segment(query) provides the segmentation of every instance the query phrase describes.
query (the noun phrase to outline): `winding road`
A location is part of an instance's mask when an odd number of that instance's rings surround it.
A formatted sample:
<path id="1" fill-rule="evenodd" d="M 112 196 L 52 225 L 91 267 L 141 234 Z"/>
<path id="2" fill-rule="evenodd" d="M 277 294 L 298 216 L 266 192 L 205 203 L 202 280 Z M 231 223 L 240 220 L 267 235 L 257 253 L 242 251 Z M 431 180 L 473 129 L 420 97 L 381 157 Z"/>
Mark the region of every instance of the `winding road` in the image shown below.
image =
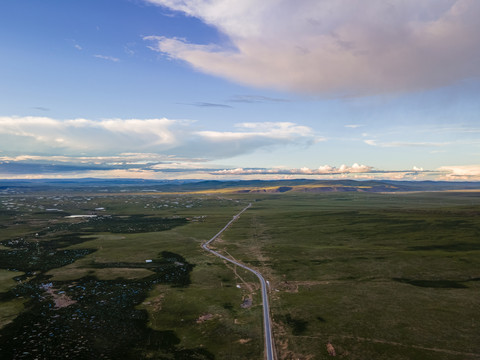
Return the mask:
<path id="1" fill-rule="evenodd" d="M 267 284 L 262 275 L 257 271 L 235 260 L 229 258 L 209 248 L 208 245 L 220 236 L 233 222 L 237 220 L 244 211 L 251 207 L 251 203 L 243 209 L 230 220 L 219 232 L 206 242 L 201 245 L 203 249 L 225 260 L 245 269 L 246 270 L 251 272 L 259 278 L 261 284 L 263 308 L 263 317 L 265 341 L 265 356 L 267 360 L 275 360 L 275 355 L 271 327 L 271 323 L 268 299 Z"/>

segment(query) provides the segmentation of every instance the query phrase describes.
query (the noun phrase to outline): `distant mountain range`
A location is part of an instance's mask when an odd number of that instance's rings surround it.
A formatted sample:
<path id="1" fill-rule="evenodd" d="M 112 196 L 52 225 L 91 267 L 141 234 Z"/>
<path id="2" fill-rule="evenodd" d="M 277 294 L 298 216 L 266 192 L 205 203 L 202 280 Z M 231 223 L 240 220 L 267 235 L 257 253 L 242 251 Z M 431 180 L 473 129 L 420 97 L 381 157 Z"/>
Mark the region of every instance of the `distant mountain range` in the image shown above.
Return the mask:
<path id="1" fill-rule="evenodd" d="M 107 179 L 86 178 L 82 179 L 42 179 L 20 180 L 0 180 L 0 193 L 21 193 L 57 190 L 64 192 L 72 191 L 77 192 L 91 191 L 98 192 L 178 192 L 218 192 L 241 193 L 273 193 L 296 192 L 399 192 L 422 191 L 471 190 L 480 190 L 480 182 L 419 181 L 404 181 L 376 180 L 361 181 L 353 180 L 310 180 L 306 179 L 284 180 L 247 180 L 239 181 L 171 180 L 119 179 Z"/>

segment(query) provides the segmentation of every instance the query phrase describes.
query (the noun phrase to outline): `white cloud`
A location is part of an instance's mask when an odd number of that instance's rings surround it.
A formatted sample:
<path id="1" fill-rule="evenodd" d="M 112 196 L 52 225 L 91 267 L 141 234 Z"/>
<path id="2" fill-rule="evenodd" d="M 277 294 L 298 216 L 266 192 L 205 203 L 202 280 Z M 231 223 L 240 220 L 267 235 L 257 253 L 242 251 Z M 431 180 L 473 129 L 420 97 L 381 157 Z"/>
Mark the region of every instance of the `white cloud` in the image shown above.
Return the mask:
<path id="1" fill-rule="evenodd" d="M 250 85 L 329 95 L 368 95 L 389 92 L 401 92 L 433 88 L 453 84 L 461 80 L 478 77 L 480 72 L 476 59 L 480 56 L 480 24 L 477 17 L 480 13 L 480 2 L 476 0 L 409 0 L 397 1 L 371 0 L 367 1 L 347 0 L 304 0 L 299 2 L 283 0 L 241 0 L 145 0 L 199 19 L 223 33 L 229 40 L 230 44 L 189 44 L 187 40 L 153 35 L 144 38 L 154 44 L 150 47 L 173 58 L 185 61 L 195 68 L 207 73 Z"/>
<path id="2" fill-rule="evenodd" d="M 208 131 L 200 131 L 196 134 L 213 141 L 220 142 L 248 139 L 269 139 L 291 141 L 300 138 L 309 141 L 320 141 L 324 139 L 315 136 L 313 130 L 308 127 L 299 125 L 289 122 L 263 122 L 259 123 L 239 123 L 234 126 L 242 131 L 230 132 Z"/>
<path id="3" fill-rule="evenodd" d="M 374 167 L 355 163 L 351 166 L 343 165 L 336 167 L 337 166 L 326 165 L 311 169 L 306 167 L 300 168 L 234 168 L 211 171 L 208 174 L 227 179 L 233 177 L 240 179 L 248 179 L 253 176 L 257 178 L 268 179 L 276 179 L 280 178 L 291 179 L 297 178 L 328 179 L 375 179 L 379 180 L 383 179 L 398 180 L 459 180 L 459 177 L 449 176 L 452 172 L 451 168 L 447 169 L 427 170 L 414 166 L 412 170 L 401 170 L 403 169 L 391 170 L 379 169 Z M 480 180 L 480 165 L 475 169 L 470 169 L 472 173 L 468 180 Z M 472 174 L 477 171 L 476 179 Z M 464 174 L 460 180 L 465 179 Z"/>
<path id="4" fill-rule="evenodd" d="M 290 175 L 288 174 L 297 175 L 337 175 L 342 174 L 365 173 L 379 172 L 370 166 L 354 164 L 350 167 L 346 165 L 342 165 L 338 168 L 330 165 L 325 165 L 315 169 L 312 169 L 305 167 L 297 169 L 275 168 L 271 169 L 247 169 L 241 168 L 229 169 L 225 169 L 211 172 L 211 174 L 220 175 L 271 175 L 275 174 Z"/>
<path id="5" fill-rule="evenodd" d="M 289 102 L 289 100 L 281 98 L 274 98 L 265 96 L 257 95 L 237 95 L 232 97 L 229 101 L 233 102 L 244 103 L 261 103 L 274 102 L 278 103 L 285 102 Z"/>
<path id="6" fill-rule="evenodd" d="M 364 165 L 360 165 L 356 163 L 354 164 L 353 164 L 351 168 L 347 167 L 346 165 L 342 165 L 339 170 L 341 171 L 339 172 L 350 172 L 355 173 L 370 172 L 374 169 L 372 167 Z"/>
<path id="7" fill-rule="evenodd" d="M 68 156 L 108 157 L 124 153 L 137 153 L 172 154 L 182 157 L 219 159 L 252 152 L 260 148 L 281 145 L 296 145 L 307 146 L 321 139 L 308 127 L 289 122 L 240 123 L 235 126 L 233 131 L 193 130 L 193 121 L 165 119 L 104 119 L 100 120 L 80 119 L 59 120 L 45 117 L 0 117 L 0 150 L 9 156 L 23 155 L 62 154 Z"/>
<path id="8" fill-rule="evenodd" d="M 121 154 L 110 156 L 84 156 L 48 155 L 28 155 L 6 156 L 0 156 L 0 161 L 7 162 L 40 162 L 54 164 L 98 164 L 96 165 L 105 164 L 112 165 L 153 164 L 186 161 L 190 163 L 204 161 L 201 159 L 188 159 L 188 160 L 177 157 L 167 155 L 151 153 L 119 153 Z"/>
<path id="9" fill-rule="evenodd" d="M 343 126 L 346 128 L 351 128 L 353 129 L 365 126 L 361 124 L 348 124 Z"/>
<path id="10" fill-rule="evenodd" d="M 94 54 L 96 55 L 92 55 L 96 58 L 102 59 L 114 62 L 119 62 L 120 60 L 121 59 L 111 56 L 104 55 L 98 54 Z"/>
<path id="11" fill-rule="evenodd" d="M 83 152 L 90 154 L 100 154 L 139 150 L 165 150 L 171 148 L 177 144 L 177 140 L 171 128 L 181 125 L 178 121 L 165 119 L 129 119 L 125 120 L 119 119 L 108 119 L 96 121 L 85 119 L 75 119 L 63 121 L 44 117 L 0 117 L 0 138 L 4 135 L 14 135 L 5 137 L 0 146 L 3 150 L 12 152 L 30 150 L 36 153 L 58 153 L 59 149 L 68 154 L 77 154 Z"/>
<path id="12" fill-rule="evenodd" d="M 309 146 L 324 139 L 316 135 L 311 128 L 288 122 L 263 122 L 259 123 L 241 123 L 234 126 L 238 129 L 234 131 L 216 131 L 210 130 L 202 131 L 198 131 L 194 133 L 196 137 L 190 145 L 191 147 L 195 142 L 201 145 L 201 151 L 204 156 L 211 158 L 227 158 L 243 154 L 252 153 L 257 149 L 262 148 L 291 145 L 302 146 Z"/>
<path id="13" fill-rule="evenodd" d="M 480 180 L 480 165 L 466 165 L 462 166 L 443 166 L 437 170 L 442 171 L 447 173 L 447 178 L 452 178 L 455 180 Z"/>
<path id="14" fill-rule="evenodd" d="M 385 142 L 377 142 L 376 140 L 372 139 L 368 139 L 363 142 L 371 146 L 376 146 L 385 148 L 394 147 L 440 147 L 449 145 L 451 143 L 445 142 L 403 142 L 399 141 Z"/>

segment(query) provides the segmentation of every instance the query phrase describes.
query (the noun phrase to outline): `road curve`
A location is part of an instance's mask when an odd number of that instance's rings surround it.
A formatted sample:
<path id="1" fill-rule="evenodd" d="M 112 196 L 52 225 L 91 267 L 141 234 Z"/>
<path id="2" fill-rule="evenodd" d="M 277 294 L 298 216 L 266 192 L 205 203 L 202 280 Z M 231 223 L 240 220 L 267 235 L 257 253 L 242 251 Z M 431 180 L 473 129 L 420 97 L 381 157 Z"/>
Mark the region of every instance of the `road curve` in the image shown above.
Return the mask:
<path id="1" fill-rule="evenodd" d="M 233 222 L 237 220 L 244 211 L 251 207 L 251 203 L 243 209 L 228 222 L 219 232 L 206 242 L 201 245 L 203 249 L 219 257 L 255 274 L 259 279 L 261 284 L 263 308 L 263 317 L 265 341 L 265 356 L 267 360 L 275 360 L 275 355 L 271 327 L 271 323 L 268 299 L 267 285 L 265 280 L 260 273 L 235 260 L 229 258 L 209 248 L 208 245 L 220 236 Z"/>

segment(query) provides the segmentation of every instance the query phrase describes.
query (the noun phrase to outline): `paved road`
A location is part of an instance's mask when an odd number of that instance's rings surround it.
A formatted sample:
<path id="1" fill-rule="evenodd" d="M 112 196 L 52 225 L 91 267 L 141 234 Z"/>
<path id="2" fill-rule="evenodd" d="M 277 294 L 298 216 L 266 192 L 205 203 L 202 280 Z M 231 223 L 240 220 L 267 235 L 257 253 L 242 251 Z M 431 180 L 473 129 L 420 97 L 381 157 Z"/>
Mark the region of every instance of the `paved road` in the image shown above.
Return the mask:
<path id="1" fill-rule="evenodd" d="M 265 354 L 267 360 L 275 360 L 275 354 L 273 346 L 273 341 L 271 327 L 271 323 L 268 299 L 267 284 L 262 275 L 258 272 L 235 260 L 229 258 L 209 248 L 208 245 L 221 235 L 233 222 L 239 218 L 242 213 L 251 207 L 251 203 L 231 219 L 218 233 L 209 240 L 202 244 L 202 248 L 211 253 L 221 258 L 247 270 L 255 274 L 259 279 L 261 284 L 263 308 L 263 316 L 265 340 Z"/>

